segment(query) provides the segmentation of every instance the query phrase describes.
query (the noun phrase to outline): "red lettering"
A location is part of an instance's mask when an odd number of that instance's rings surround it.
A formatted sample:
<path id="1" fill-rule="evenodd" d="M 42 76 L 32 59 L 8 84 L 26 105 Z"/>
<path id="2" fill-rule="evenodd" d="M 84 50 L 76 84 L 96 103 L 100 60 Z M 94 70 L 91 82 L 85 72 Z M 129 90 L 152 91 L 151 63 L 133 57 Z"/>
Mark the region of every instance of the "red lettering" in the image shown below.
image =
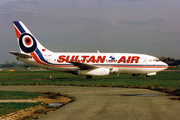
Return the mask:
<path id="1" fill-rule="evenodd" d="M 80 56 L 84 59 L 82 59 L 82 63 L 85 63 L 86 59 L 90 57 L 88 56 Z"/>
<path id="2" fill-rule="evenodd" d="M 134 63 L 138 63 L 140 58 L 139 56 L 133 56 L 131 62 L 132 64 L 134 60 L 136 62 Z"/>
<path id="3" fill-rule="evenodd" d="M 73 55 L 70 60 L 70 55 L 66 56 L 67 55 L 61 55 L 60 57 L 59 55 L 57 62 L 61 63 L 66 62 L 72 61 L 77 62 L 81 62 L 82 59 L 82 63 L 86 63 L 86 59 L 88 64 L 89 63 L 91 62 L 94 63 L 104 63 L 105 59 L 106 61 L 106 56 L 97 56 L 97 59 L 95 59 L 95 56 L 88 56 L 84 55 L 86 56 L 81 56 L 81 61 L 78 55 L 76 56 Z M 125 63 L 139 63 L 139 61 L 140 57 L 138 56 L 128 56 L 126 60 L 126 56 L 121 56 L 121 57 L 117 63 L 122 63 L 120 62 Z M 112 62 L 116 62 L 115 59 L 114 61 L 110 61 Z"/>
<path id="4" fill-rule="evenodd" d="M 124 62 L 122 63 L 126 63 L 126 56 L 122 56 L 117 63 Z"/>
<path id="5" fill-rule="evenodd" d="M 64 55 L 59 56 L 59 59 L 57 61 L 57 62 L 62 63 L 65 61 L 66 56 Z"/>
<path id="6" fill-rule="evenodd" d="M 70 58 L 69 54 L 66 58 L 66 62 L 69 62 L 69 56 Z"/>
<path id="7" fill-rule="evenodd" d="M 131 56 L 129 56 L 127 60 L 127 64 L 128 63 L 132 62 L 129 60 L 131 60 Z"/>
<path id="8" fill-rule="evenodd" d="M 95 63 L 95 56 L 91 56 L 87 62 L 88 64 L 90 62 Z"/>
<path id="9" fill-rule="evenodd" d="M 75 56 L 72 56 L 70 61 L 73 62 L 74 62 L 74 60 Z"/>
<path id="10" fill-rule="evenodd" d="M 74 61 L 77 62 L 82 62 L 78 60 L 79 56 L 76 56 Z"/>
<path id="11" fill-rule="evenodd" d="M 100 63 L 104 63 L 104 62 L 106 58 L 106 56 L 101 57 L 103 56 L 98 56 L 97 59 L 96 63 L 99 63 L 100 60 Z"/>

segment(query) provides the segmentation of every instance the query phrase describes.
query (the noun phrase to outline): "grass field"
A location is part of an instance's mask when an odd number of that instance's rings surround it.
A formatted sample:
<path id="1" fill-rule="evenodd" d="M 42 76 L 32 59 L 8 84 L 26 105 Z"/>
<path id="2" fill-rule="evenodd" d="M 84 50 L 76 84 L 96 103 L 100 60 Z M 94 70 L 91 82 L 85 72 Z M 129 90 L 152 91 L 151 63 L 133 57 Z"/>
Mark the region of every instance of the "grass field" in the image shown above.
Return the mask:
<path id="1" fill-rule="evenodd" d="M 0 116 L 5 115 L 9 113 L 10 113 L 20 110 L 25 109 L 27 108 L 36 106 L 37 105 L 41 103 L 37 102 L 39 103 L 15 103 L 11 102 L 9 103 L 0 103 Z M 41 94 L 29 92 L 17 91 L 0 91 L 0 99 L 27 99 L 36 97 L 41 96 L 42 96 Z"/>
<path id="2" fill-rule="evenodd" d="M 34 98 L 39 96 L 43 96 L 41 94 L 29 92 L 19 91 L 0 91 L 0 97 L 1 101 L 3 98 L 4 100 L 7 99 L 25 99 Z"/>
<path id="3" fill-rule="evenodd" d="M 133 78 L 131 74 L 120 74 L 118 77 L 116 74 L 112 74 L 108 76 L 98 77 L 93 77 L 92 79 L 88 79 L 87 80 L 85 76 L 78 76 L 67 73 L 58 72 L 54 71 L 27 71 L 29 70 L 24 71 L 20 70 L 12 71 L 5 70 L 7 71 L 0 71 L 0 85 L 32 85 L 63 85 L 82 86 L 86 86 L 107 87 L 119 87 L 134 88 L 138 88 L 155 90 L 172 94 L 172 95 L 176 95 L 180 96 L 180 67 L 176 68 L 170 67 L 169 69 L 173 71 L 166 71 L 158 72 L 156 76 L 153 76 L 147 80 L 146 75 L 142 75 L 138 78 L 134 77 Z M 0 116 L 12 112 L 30 107 L 35 106 L 40 103 L 0 103 Z M 27 92 L 5 91 L 0 91 L 0 99 L 26 99 L 39 96 L 39 94 Z"/>
<path id="4" fill-rule="evenodd" d="M 37 105 L 41 103 L 15 103 L 11 102 L 13 103 L 0 103 L 0 116 L 5 115 L 9 113 L 10 113 L 20 110 L 25 109 L 31 107 L 37 106 Z"/>
<path id="5" fill-rule="evenodd" d="M 1 71 L 0 74 L 0 85 L 65 85 L 86 86 L 100 86 L 104 87 L 106 86 L 113 87 L 117 87 L 138 88 L 142 88 L 155 90 L 169 93 L 175 95 L 179 95 L 180 97 L 180 71 L 173 71 L 169 72 L 169 71 L 158 72 L 157 75 L 151 77 L 151 78 L 147 79 L 145 75 L 142 75 L 138 78 L 134 77 L 133 78 L 131 74 L 121 74 L 118 76 L 114 74 L 108 76 L 98 77 L 93 77 L 92 79 L 88 79 L 87 80 L 85 76 L 78 76 L 67 73 L 58 72 L 54 71 L 16 71 L 12 72 L 6 71 Z M 179 66 L 178 68 L 169 67 L 171 68 L 168 69 L 179 70 Z"/>

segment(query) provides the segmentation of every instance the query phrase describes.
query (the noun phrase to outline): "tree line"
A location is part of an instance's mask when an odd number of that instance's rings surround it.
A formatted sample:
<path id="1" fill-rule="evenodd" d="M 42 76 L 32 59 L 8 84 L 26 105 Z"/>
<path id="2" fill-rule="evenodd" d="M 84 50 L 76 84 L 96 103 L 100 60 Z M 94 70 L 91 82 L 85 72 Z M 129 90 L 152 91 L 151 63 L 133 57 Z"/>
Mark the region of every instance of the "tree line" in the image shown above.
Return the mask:
<path id="1" fill-rule="evenodd" d="M 2 68 L 9 67 L 37 67 L 35 66 L 24 63 L 18 63 L 14 61 L 12 62 L 7 61 L 3 64 L 0 64 L 1 69 Z"/>

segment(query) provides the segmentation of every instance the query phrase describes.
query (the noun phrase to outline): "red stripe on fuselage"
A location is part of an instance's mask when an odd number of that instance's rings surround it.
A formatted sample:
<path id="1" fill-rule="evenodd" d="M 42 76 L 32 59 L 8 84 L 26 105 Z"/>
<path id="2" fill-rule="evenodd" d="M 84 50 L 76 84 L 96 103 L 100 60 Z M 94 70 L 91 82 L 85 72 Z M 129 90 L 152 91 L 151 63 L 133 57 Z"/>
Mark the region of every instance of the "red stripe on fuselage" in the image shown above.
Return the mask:
<path id="1" fill-rule="evenodd" d="M 35 61 L 39 63 L 40 64 L 48 66 L 57 67 L 71 67 L 68 65 L 52 65 L 42 62 L 36 54 L 37 53 L 34 52 L 30 53 L 33 57 Z"/>
<path id="2" fill-rule="evenodd" d="M 40 64 L 43 64 L 43 65 L 48 65 L 39 60 L 39 58 L 37 56 L 34 52 L 30 53 L 33 57 L 36 62 L 40 63 Z M 49 65 L 48 66 L 49 66 Z"/>
<path id="3" fill-rule="evenodd" d="M 169 68 L 166 66 L 110 66 L 112 67 L 116 67 L 129 68 Z"/>

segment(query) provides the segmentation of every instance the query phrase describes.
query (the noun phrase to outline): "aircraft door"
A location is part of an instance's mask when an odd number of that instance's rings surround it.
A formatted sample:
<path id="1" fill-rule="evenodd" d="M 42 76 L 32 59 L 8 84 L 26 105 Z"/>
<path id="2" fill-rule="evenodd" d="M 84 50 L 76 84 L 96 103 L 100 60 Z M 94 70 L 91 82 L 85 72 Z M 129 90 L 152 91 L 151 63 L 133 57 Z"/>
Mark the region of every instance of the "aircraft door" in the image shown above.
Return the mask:
<path id="1" fill-rule="evenodd" d="M 143 57 L 143 65 L 147 65 L 148 63 L 148 58 L 147 57 Z"/>
<path id="2" fill-rule="evenodd" d="M 49 55 L 45 55 L 45 60 L 48 62 L 50 62 L 50 56 Z"/>

